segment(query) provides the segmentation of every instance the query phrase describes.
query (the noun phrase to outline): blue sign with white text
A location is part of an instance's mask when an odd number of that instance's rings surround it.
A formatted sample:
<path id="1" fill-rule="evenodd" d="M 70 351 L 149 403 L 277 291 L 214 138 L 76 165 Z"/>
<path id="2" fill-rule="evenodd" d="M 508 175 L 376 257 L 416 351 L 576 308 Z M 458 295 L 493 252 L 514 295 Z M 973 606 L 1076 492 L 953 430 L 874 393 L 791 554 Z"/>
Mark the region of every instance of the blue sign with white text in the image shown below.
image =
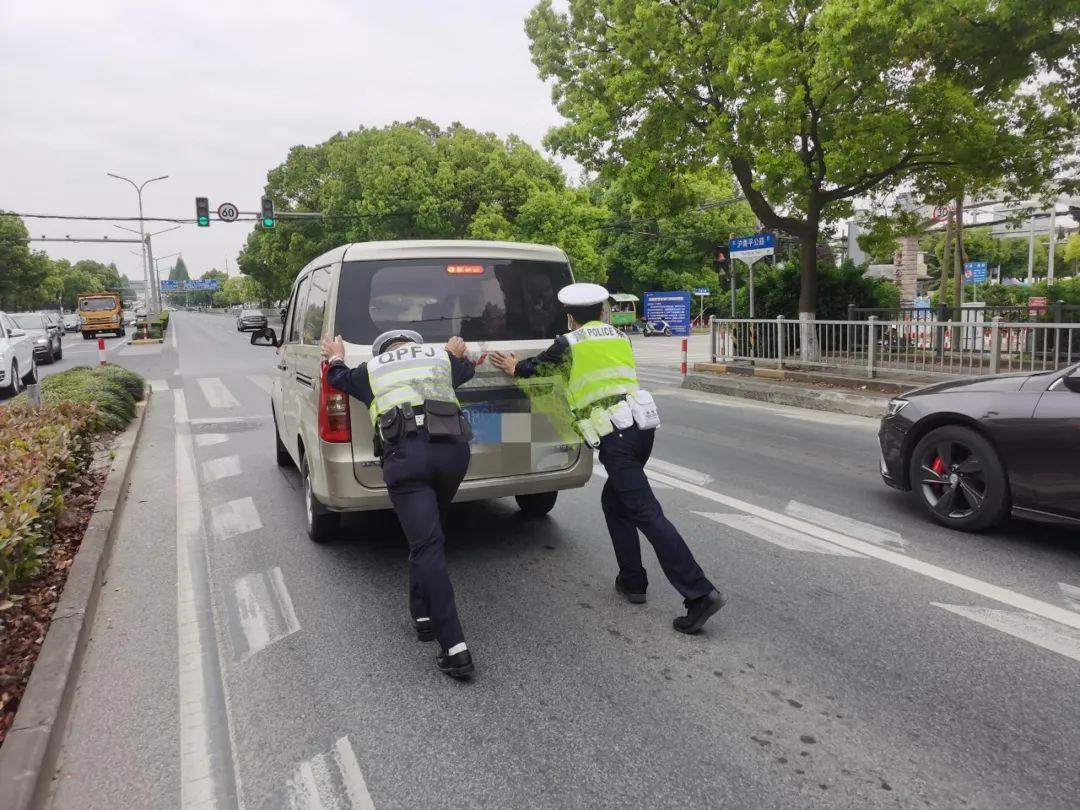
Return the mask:
<path id="1" fill-rule="evenodd" d="M 729 252 L 734 253 L 743 251 L 763 249 L 775 248 L 775 236 L 771 232 L 733 238 L 730 241 Z"/>
<path id="2" fill-rule="evenodd" d="M 648 292 L 644 293 L 643 303 L 644 317 L 646 321 L 666 321 L 671 328 L 674 335 L 689 336 L 690 332 L 691 312 L 691 293 L 687 291 L 671 291 L 669 292 Z"/>
<path id="3" fill-rule="evenodd" d="M 966 262 L 964 266 L 964 283 L 969 284 L 979 284 L 987 282 L 987 274 L 988 266 L 986 262 Z"/>

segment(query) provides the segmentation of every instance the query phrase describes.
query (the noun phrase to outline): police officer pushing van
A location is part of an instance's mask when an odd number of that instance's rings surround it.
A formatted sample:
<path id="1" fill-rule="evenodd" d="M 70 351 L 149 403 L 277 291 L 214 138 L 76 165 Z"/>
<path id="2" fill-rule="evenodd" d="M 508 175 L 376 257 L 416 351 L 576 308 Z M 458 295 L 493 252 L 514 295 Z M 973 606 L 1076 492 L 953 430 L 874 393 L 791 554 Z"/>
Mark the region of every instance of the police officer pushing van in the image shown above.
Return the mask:
<path id="1" fill-rule="evenodd" d="M 376 456 L 380 456 L 384 480 L 410 548 L 410 611 L 417 636 L 421 641 L 438 640 L 437 668 L 457 678 L 468 677 L 475 669 L 466 645 L 445 560 L 442 518 L 466 473 L 470 457 L 468 425 L 463 416 L 454 390 L 474 376 L 474 365 L 465 357 L 466 345 L 460 337 L 452 337 L 445 347 L 425 344 L 420 334 L 410 330 L 393 330 L 378 336 L 372 345 L 373 359 L 350 370 L 345 364 L 342 338 L 322 338 L 322 357 L 330 363 L 327 378 L 330 385 L 355 397 L 369 408 L 373 424 Z"/>
<path id="2" fill-rule="evenodd" d="M 608 473 L 601 500 L 619 569 L 614 588 L 633 604 L 646 602 L 647 577 L 640 558 L 639 529 L 652 545 L 665 575 L 683 597 L 687 613 L 674 619 L 673 627 L 681 633 L 696 634 L 726 601 L 702 571 L 679 532 L 664 515 L 643 469 L 650 456 L 659 419 L 653 397 L 639 388 L 631 343 L 623 333 L 602 321 L 609 292 L 598 284 L 576 283 L 563 288 L 557 296 L 568 312 L 570 331 L 536 357 L 519 361 L 512 353 L 493 353 L 492 364 L 513 377 L 560 374 L 565 378 L 567 399 L 579 434 L 590 446 L 599 448 L 599 459 Z"/>

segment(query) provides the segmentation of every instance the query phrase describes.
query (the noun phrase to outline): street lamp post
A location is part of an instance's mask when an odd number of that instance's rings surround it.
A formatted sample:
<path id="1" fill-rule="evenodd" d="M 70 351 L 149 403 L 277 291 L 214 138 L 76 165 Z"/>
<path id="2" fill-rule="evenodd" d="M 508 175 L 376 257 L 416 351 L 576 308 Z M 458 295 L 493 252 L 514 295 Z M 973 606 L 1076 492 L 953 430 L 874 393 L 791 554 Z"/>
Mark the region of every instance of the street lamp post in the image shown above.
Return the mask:
<path id="1" fill-rule="evenodd" d="M 142 198 L 142 189 L 151 182 L 167 179 L 168 175 L 151 178 L 139 184 L 128 178 L 112 173 L 107 173 L 108 176 L 127 182 L 135 188 L 138 196 L 139 218 L 139 230 L 142 243 L 142 255 L 144 274 L 144 281 L 147 286 L 148 298 L 148 306 L 154 311 L 160 310 L 160 302 L 159 293 L 150 289 L 151 279 L 151 270 L 147 260 L 146 245 L 146 236 L 144 230 L 144 224 Z"/>
<path id="2" fill-rule="evenodd" d="M 119 225 L 113 224 L 119 229 L 141 235 L 144 260 L 148 260 L 150 276 L 146 293 L 148 300 L 148 309 L 153 310 L 155 302 L 160 311 L 160 287 L 157 272 L 157 268 L 152 251 L 151 237 L 178 229 L 182 226 L 177 225 L 150 233 L 144 233 Z"/>

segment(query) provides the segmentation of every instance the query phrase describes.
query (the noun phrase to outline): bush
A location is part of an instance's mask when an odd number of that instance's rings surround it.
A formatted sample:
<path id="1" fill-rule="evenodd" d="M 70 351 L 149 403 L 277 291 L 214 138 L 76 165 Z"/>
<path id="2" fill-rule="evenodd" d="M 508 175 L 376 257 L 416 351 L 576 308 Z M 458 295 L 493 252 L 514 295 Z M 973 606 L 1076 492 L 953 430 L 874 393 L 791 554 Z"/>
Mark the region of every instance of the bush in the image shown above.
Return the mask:
<path id="1" fill-rule="evenodd" d="M 45 538 L 50 536 L 53 522 L 63 506 L 63 492 L 88 466 L 92 456 L 92 439 L 98 425 L 95 410 L 70 401 L 33 408 L 18 402 L 0 410 L 0 602 L 5 599 L 14 583 L 30 578 L 37 572 Z"/>
<path id="2" fill-rule="evenodd" d="M 43 380 L 41 384 L 42 402 L 49 404 L 69 402 L 95 406 L 89 411 L 94 420 L 94 429 L 98 431 L 115 431 L 123 429 L 136 414 L 135 404 L 144 397 L 144 381 L 138 374 L 108 363 L 105 367 L 81 367 L 71 369 Z M 26 394 L 22 393 L 13 401 L 13 405 L 26 404 Z"/>

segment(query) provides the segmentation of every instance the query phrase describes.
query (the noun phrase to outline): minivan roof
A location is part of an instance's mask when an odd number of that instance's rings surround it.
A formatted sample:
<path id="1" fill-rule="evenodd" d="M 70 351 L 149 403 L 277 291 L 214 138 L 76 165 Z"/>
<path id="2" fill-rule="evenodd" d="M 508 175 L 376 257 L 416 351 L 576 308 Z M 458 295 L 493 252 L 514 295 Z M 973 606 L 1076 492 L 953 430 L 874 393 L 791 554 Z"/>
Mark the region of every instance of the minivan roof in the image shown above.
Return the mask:
<path id="1" fill-rule="evenodd" d="M 566 254 L 559 248 L 537 244 L 513 242 L 473 240 L 391 240 L 353 243 L 336 248 L 323 254 L 310 264 L 332 261 L 359 261 L 422 258 L 448 259 L 463 258 L 485 259 L 489 258 L 543 261 L 568 262 Z"/>

